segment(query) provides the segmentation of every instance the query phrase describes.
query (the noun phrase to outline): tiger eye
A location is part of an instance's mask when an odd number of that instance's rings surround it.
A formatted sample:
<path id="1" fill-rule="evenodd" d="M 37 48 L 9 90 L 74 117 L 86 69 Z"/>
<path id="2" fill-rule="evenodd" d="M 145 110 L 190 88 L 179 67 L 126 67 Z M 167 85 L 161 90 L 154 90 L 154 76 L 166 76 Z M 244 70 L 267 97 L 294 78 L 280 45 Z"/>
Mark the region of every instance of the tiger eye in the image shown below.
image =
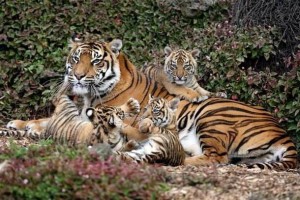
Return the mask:
<path id="1" fill-rule="evenodd" d="M 93 66 L 94 65 L 100 63 L 101 60 L 100 59 L 96 59 L 92 61 Z"/>

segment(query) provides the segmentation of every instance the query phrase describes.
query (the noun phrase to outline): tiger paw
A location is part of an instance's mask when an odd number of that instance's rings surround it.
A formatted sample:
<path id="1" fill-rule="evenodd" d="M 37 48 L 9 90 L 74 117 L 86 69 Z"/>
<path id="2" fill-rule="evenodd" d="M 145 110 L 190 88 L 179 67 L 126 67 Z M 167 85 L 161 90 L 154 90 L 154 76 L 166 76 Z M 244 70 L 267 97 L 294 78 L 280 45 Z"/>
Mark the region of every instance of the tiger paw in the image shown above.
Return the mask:
<path id="1" fill-rule="evenodd" d="M 26 126 L 28 122 L 29 121 L 17 120 L 13 120 L 9 122 L 8 123 L 6 126 L 6 128 L 16 130 L 25 130 Z"/>
<path id="2" fill-rule="evenodd" d="M 131 117 L 139 113 L 140 111 L 140 105 L 139 103 L 136 99 L 132 98 L 131 98 L 127 101 L 126 106 L 127 106 L 124 110 L 128 115 L 129 116 Z"/>
<path id="3" fill-rule="evenodd" d="M 150 118 L 146 118 L 142 120 L 139 125 L 139 129 L 141 133 L 147 134 L 151 133 L 151 130 L 154 125 L 152 121 L 153 120 L 148 119 Z"/>
<path id="4" fill-rule="evenodd" d="M 139 143 L 134 140 L 129 140 L 124 146 L 123 152 L 124 151 L 130 151 L 138 148 L 139 147 Z"/>
<path id="5" fill-rule="evenodd" d="M 115 159 L 118 161 L 122 161 L 129 162 L 129 163 L 133 161 L 133 159 L 125 153 L 128 153 L 126 152 L 120 151 L 116 151 L 115 154 Z"/>
<path id="6" fill-rule="evenodd" d="M 193 103 L 199 103 L 209 98 L 209 97 L 205 95 L 206 96 L 198 96 L 194 98 L 191 98 L 191 99 L 184 96 L 179 97 L 184 100 L 186 100 Z"/>
<path id="7" fill-rule="evenodd" d="M 191 102 L 195 103 L 199 103 L 209 98 L 207 97 L 209 96 L 200 96 L 198 97 L 197 97 L 191 100 Z"/>
<path id="8" fill-rule="evenodd" d="M 216 97 L 225 98 L 227 98 L 227 94 L 223 92 L 217 92 L 213 95 Z"/>

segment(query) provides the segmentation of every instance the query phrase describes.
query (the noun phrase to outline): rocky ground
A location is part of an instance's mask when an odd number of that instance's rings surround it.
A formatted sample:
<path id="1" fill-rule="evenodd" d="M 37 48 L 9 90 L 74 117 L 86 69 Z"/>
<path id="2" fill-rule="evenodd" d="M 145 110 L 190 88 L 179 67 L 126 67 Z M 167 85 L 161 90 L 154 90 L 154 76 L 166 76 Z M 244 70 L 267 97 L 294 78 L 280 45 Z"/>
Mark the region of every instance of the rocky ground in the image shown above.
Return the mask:
<path id="1" fill-rule="evenodd" d="M 194 199 L 209 200 L 214 199 L 223 200 L 233 200 L 237 199 L 241 200 L 245 199 L 250 200 L 275 199 L 300 199 L 300 169 L 285 171 L 277 171 L 253 169 L 248 169 L 232 165 L 218 167 L 214 166 L 206 167 L 180 166 L 176 167 L 162 167 L 166 172 L 166 180 L 169 190 L 161 195 L 160 199 L 180 200 L 189 199 Z M 26 140 L 16 140 L 17 145 L 26 146 L 33 141 Z M 9 142 L 7 139 L 0 139 L 0 145 Z"/>

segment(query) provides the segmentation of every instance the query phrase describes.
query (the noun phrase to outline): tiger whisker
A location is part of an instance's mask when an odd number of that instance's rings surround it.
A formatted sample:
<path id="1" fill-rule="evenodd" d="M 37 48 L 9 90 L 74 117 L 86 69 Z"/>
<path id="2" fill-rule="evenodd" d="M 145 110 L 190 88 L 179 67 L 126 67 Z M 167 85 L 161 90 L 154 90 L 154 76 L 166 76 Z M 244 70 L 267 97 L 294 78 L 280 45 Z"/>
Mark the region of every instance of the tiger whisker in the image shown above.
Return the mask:
<path id="1" fill-rule="evenodd" d="M 58 75 L 49 77 L 48 78 L 44 83 L 43 81 L 42 85 L 46 85 L 52 81 L 55 80 L 60 79 L 58 80 L 62 80 L 64 76 L 65 75 Z"/>

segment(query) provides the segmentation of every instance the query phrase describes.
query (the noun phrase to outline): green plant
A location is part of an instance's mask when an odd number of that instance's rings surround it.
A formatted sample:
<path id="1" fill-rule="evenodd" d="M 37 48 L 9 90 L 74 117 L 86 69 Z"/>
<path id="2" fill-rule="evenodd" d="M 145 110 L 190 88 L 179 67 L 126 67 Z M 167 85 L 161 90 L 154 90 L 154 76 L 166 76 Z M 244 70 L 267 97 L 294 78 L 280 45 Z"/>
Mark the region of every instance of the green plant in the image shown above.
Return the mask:
<path id="1" fill-rule="evenodd" d="M 141 1 L 135 0 L 91 1 L 70 1 L 64 2 L 48 1 L 25 3 L 26 2 L 8 0 L 1 4 L 0 13 L 0 36 L 0 123 L 5 123 L 9 120 L 17 118 L 27 119 L 37 118 L 41 116 L 49 116 L 53 111 L 49 100 L 57 82 L 62 79 L 66 57 L 68 51 L 67 42 L 74 33 L 83 33 L 88 32 L 101 35 L 103 39 L 108 40 L 112 38 L 121 38 L 124 43 L 124 50 L 136 66 L 141 66 L 144 62 L 152 59 L 150 52 L 154 52 L 169 44 L 187 47 L 186 36 L 190 34 L 195 26 L 204 27 L 209 20 L 219 20 L 228 14 L 229 3 L 224 2 L 214 5 L 195 19 L 182 16 L 180 11 L 172 8 L 166 9 L 154 1 L 146 0 Z"/>
<path id="2" fill-rule="evenodd" d="M 91 153 L 85 148 L 76 149 L 50 143 L 46 144 L 44 141 L 34 145 L 31 145 L 27 148 L 16 146 L 12 142 L 2 148 L 1 155 L 1 163 L 7 159 L 8 163 L 5 167 L 5 173 L 0 173 L 0 194 L 2 198 L 27 199 L 55 199 L 66 198 L 93 199 L 97 198 L 104 199 L 130 199 L 134 198 L 141 199 L 149 199 L 157 197 L 160 191 L 167 190 L 163 182 L 164 178 L 164 172 L 154 167 L 141 166 L 137 167 L 136 164 L 131 164 L 123 162 L 118 162 L 111 157 L 105 160 L 101 159 L 98 154 Z"/>
<path id="3" fill-rule="evenodd" d="M 198 62 L 199 83 L 207 89 L 213 91 L 225 91 L 229 98 L 257 105 L 261 105 L 273 113 L 300 144 L 299 133 L 299 53 L 294 51 L 295 57 L 281 58 L 282 34 L 276 27 L 262 26 L 235 27 L 231 22 L 231 18 L 236 15 L 230 2 L 222 0 L 193 15 L 187 15 L 181 10 L 190 5 L 182 5 L 177 0 L 174 5 L 169 3 L 173 1 L 127 0 L 101 1 L 71 1 L 63 2 L 49 1 L 25 3 L 9 0 L 1 3 L 0 11 L 0 45 L 0 126 L 13 118 L 30 119 L 48 116 L 53 112 L 50 99 L 57 83 L 61 80 L 65 69 L 64 65 L 68 51 L 67 44 L 70 37 L 74 32 L 100 34 L 102 39 L 121 38 L 125 44 L 123 50 L 137 67 L 149 62 L 159 62 L 163 59 L 162 50 L 166 45 L 188 49 L 198 48 L 202 52 Z M 274 57 L 278 60 L 285 60 L 286 65 L 269 64 Z M 282 10 L 279 5 L 277 10 Z"/>

